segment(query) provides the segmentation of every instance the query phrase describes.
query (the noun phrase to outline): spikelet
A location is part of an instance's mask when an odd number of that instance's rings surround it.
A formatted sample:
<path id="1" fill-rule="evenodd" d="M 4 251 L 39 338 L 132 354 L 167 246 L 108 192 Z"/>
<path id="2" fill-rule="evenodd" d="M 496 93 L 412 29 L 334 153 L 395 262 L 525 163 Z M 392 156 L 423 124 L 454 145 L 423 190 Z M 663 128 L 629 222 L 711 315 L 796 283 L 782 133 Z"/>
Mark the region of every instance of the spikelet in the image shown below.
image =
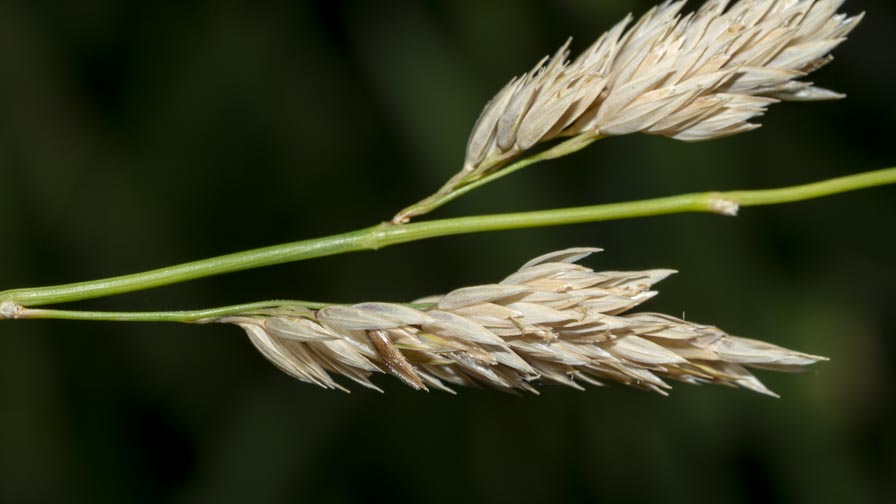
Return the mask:
<path id="1" fill-rule="evenodd" d="M 530 71 L 512 80 L 485 106 L 469 138 L 463 170 L 441 191 L 495 171 L 533 146 L 559 137 L 601 137 L 641 132 L 690 141 L 713 139 L 749 131 L 760 125 L 748 122 L 779 100 L 830 100 L 843 96 L 799 80 L 832 60 L 829 54 L 861 20 L 862 15 L 851 17 L 836 12 L 844 0 L 741 0 L 728 7 L 729 0 L 707 0 L 698 11 L 682 15 L 683 1 L 667 1 L 649 11 L 630 27 L 631 14 L 600 37 L 595 43 L 570 62 L 569 40 L 552 57 L 543 59 Z"/>
<path id="2" fill-rule="evenodd" d="M 363 303 L 350 306 L 334 305 L 317 310 L 289 307 L 221 318 L 214 321 L 240 325 L 260 352 L 286 373 L 300 380 L 328 388 L 347 390 L 331 377 L 338 374 L 379 391 L 369 378 L 375 373 L 389 373 L 417 390 L 434 388 L 451 391 L 448 385 L 472 386 L 481 385 L 507 390 L 524 390 L 537 393 L 537 382 L 550 382 L 580 388 L 582 383 L 601 384 L 605 379 L 665 394 L 668 379 L 694 383 L 714 383 L 743 388 L 774 396 L 747 368 L 797 372 L 826 358 L 793 351 L 764 342 L 732 336 L 716 328 L 660 314 L 627 312 L 657 294 L 651 286 L 675 272 L 663 269 L 629 272 L 615 271 L 597 272 L 576 263 L 599 249 L 575 247 L 534 258 L 498 284 L 462 288 L 444 295 L 415 301 L 414 306 L 427 305 L 424 309 L 389 303 Z"/>

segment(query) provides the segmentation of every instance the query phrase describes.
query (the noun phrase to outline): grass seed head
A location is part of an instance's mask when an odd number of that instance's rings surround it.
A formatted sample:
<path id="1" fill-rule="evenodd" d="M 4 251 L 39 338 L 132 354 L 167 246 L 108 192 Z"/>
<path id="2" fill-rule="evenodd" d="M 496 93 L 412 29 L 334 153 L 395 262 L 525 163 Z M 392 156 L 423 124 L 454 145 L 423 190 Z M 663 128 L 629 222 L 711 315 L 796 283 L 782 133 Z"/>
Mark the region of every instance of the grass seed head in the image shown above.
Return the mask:
<path id="1" fill-rule="evenodd" d="M 683 1 L 666 1 L 653 8 L 634 23 L 630 15 L 610 29 L 575 59 L 570 60 L 569 40 L 552 56 L 539 61 L 530 71 L 509 81 L 485 106 L 469 138 L 462 176 L 480 177 L 497 170 L 534 145 L 560 137 L 601 137 L 641 132 L 690 141 L 714 139 L 749 131 L 760 126 L 749 121 L 763 114 L 770 104 L 783 100 L 807 101 L 836 99 L 844 96 L 801 79 L 831 61 L 830 51 L 840 44 L 863 17 L 836 13 L 844 0 L 740 0 L 729 5 L 729 0 L 707 0 L 697 11 L 682 15 Z"/>
<path id="2" fill-rule="evenodd" d="M 573 248 L 537 257 L 499 283 L 458 289 L 445 295 L 416 301 L 428 304 L 424 310 L 393 303 L 363 303 L 350 306 L 335 305 L 316 310 L 302 310 L 289 307 L 217 320 L 240 325 L 260 352 L 283 371 L 300 380 L 329 388 L 345 389 L 331 375 L 340 375 L 379 391 L 369 378 L 376 373 L 389 373 L 416 390 L 434 388 L 450 391 L 449 385 L 468 386 L 482 385 L 505 390 L 524 390 L 537 393 L 537 382 L 550 382 L 580 388 L 582 383 L 597 384 L 612 381 L 665 394 L 670 379 L 691 383 L 714 383 L 744 388 L 774 396 L 747 368 L 797 372 L 826 358 L 795 351 L 760 341 L 732 336 L 715 327 L 649 312 L 631 313 L 632 309 L 654 296 L 653 285 L 675 272 L 669 269 L 597 272 L 576 263 L 599 249 Z"/>

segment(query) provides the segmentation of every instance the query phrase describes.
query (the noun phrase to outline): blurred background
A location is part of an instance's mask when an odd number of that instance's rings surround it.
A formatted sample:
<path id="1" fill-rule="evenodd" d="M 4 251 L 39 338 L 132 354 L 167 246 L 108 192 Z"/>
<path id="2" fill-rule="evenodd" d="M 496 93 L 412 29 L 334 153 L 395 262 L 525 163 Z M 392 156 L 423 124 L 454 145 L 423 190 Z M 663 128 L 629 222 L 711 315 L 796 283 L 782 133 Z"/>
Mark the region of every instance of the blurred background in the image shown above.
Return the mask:
<path id="1" fill-rule="evenodd" d="M 339 301 L 402 300 L 499 279 L 538 254 L 569 246 L 604 246 L 587 264 L 599 269 L 671 267 L 680 270 L 646 308 L 721 326 L 729 331 L 833 358 L 808 375 L 759 375 L 783 400 L 734 389 L 677 385 L 668 398 L 618 386 L 580 392 L 546 385 L 541 396 L 514 396 L 486 390 L 418 393 L 383 375 L 383 395 L 356 387 L 347 395 L 294 381 L 267 363 L 234 327 L 44 321 L 4 322 L 0 328 L 0 502 L 351 502 L 356 500 L 545 502 L 550 501 L 883 502 L 896 500 L 896 225 L 896 188 L 889 187 L 783 206 L 748 209 L 735 219 L 708 215 L 685 215 L 449 238 L 223 276 L 71 307 L 137 310 L 196 308 L 275 298 Z M 485 102 L 506 82 L 573 35 L 576 52 L 628 12 L 643 13 L 652 1 L 614 0 L 255 2 L 4 1 L 0 12 L 0 289 L 63 283 L 128 273 L 260 246 L 340 232 L 374 224 L 428 193 L 459 168 L 469 130 Z M 756 133 L 695 145 L 642 135 L 607 140 L 571 157 L 534 167 L 464 197 L 436 213 L 449 216 L 612 202 L 705 190 L 764 188 L 805 182 L 895 165 L 896 4 L 882 0 L 847 0 L 845 11 L 869 15 L 813 81 L 850 95 L 842 102 L 774 105 Z"/>

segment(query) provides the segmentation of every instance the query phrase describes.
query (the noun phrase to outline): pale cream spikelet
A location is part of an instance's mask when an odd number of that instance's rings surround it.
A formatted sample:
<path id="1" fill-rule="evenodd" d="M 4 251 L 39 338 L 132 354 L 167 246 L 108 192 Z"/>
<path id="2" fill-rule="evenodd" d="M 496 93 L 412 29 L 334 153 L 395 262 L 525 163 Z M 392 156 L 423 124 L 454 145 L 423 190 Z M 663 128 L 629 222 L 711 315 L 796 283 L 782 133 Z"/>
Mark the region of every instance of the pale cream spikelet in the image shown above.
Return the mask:
<path id="1" fill-rule="evenodd" d="M 576 263 L 599 249 L 573 248 L 537 257 L 499 283 L 458 289 L 445 295 L 418 300 L 412 306 L 388 303 L 363 303 L 350 306 L 332 305 L 315 311 L 295 306 L 219 318 L 216 322 L 239 324 L 262 354 L 285 372 L 299 380 L 346 391 L 331 375 L 340 375 L 379 391 L 369 378 L 375 373 L 389 373 L 417 390 L 434 388 L 450 391 L 449 385 L 468 386 L 482 385 L 505 390 L 524 390 L 536 393 L 538 383 L 556 383 L 578 388 L 585 383 L 599 385 L 608 380 L 665 394 L 668 379 L 692 383 L 713 383 L 744 388 L 774 396 L 747 368 L 781 371 L 799 371 L 826 358 L 789 350 L 769 343 L 728 335 L 720 329 L 660 314 L 627 312 L 657 294 L 651 286 L 675 272 L 667 270 L 597 272 Z"/>
<path id="2" fill-rule="evenodd" d="M 695 12 L 682 15 L 683 1 L 667 1 L 651 9 L 630 27 L 631 15 L 602 35 L 576 59 L 569 61 L 569 41 L 552 57 L 542 60 L 530 71 L 512 80 L 485 106 L 469 138 L 463 169 L 447 186 L 488 175 L 537 144 L 561 137 L 601 137 L 641 132 L 690 141 L 713 139 L 748 131 L 760 126 L 748 121 L 763 114 L 769 105 L 780 100 L 830 100 L 844 96 L 799 80 L 831 61 L 830 53 L 860 21 L 863 15 L 850 17 L 836 12 L 844 0 L 740 0 L 729 6 L 729 0 L 708 0 Z"/>

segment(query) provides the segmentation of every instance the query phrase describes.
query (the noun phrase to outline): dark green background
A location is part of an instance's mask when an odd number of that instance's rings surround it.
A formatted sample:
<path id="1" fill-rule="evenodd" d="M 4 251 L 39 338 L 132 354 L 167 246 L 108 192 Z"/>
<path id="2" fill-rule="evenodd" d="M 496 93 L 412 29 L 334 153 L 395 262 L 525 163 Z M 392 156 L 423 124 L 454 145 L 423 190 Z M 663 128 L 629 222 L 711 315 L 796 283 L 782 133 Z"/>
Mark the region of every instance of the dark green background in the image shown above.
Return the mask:
<path id="1" fill-rule="evenodd" d="M 0 502 L 349 502 L 359 499 L 525 502 L 623 500 L 742 502 L 878 502 L 896 499 L 895 188 L 889 187 L 791 205 L 749 209 L 736 219 L 697 214 L 439 239 L 372 252 L 286 265 L 76 305 L 102 309 L 155 309 L 201 307 L 281 297 L 340 301 L 401 300 L 499 279 L 533 256 L 566 246 L 591 245 L 608 249 L 588 263 L 606 269 L 669 267 L 681 270 L 647 307 L 832 358 L 807 375 L 760 375 L 782 400 L 726 388 L 677 385 L 670 399 L 618 386 L 581 392 L 546 386 L 542 395 L 517 397 L 486 390 L 464 390 L 458 395 L 412 392 L 390 377 L 380 377 L 384 395 L 354 387 L 350 396 L 290 380 L 259 356 L 236 327 L 46 321 L 2 323 L 0 330 Z M 482 2 L 426 2 L 0 2 L 0 289 L 84 280 L 152 268 L 232 251 L 339 232 L 376 223 L 434 188 L 460 165 L 467 134 L 482 105 L 502 84 L 574 34 L 577 51 L 629 11 L 643 12 L 652 2 L 581 0 Z M 641 135 L 602 141 L 582 153 L 529 170 L 465 197 L 437 214 L 444 216 L 609 202 L 702 190 L 764 188 L 805 182 L 894 165 L 896 6 L 885 0 L 848 0 L 845 10 L 869 15 L 815 81 L 850 95 L 844 102 L 774 105 L 757 132 L 711 143 L 687 144 Z"/>

